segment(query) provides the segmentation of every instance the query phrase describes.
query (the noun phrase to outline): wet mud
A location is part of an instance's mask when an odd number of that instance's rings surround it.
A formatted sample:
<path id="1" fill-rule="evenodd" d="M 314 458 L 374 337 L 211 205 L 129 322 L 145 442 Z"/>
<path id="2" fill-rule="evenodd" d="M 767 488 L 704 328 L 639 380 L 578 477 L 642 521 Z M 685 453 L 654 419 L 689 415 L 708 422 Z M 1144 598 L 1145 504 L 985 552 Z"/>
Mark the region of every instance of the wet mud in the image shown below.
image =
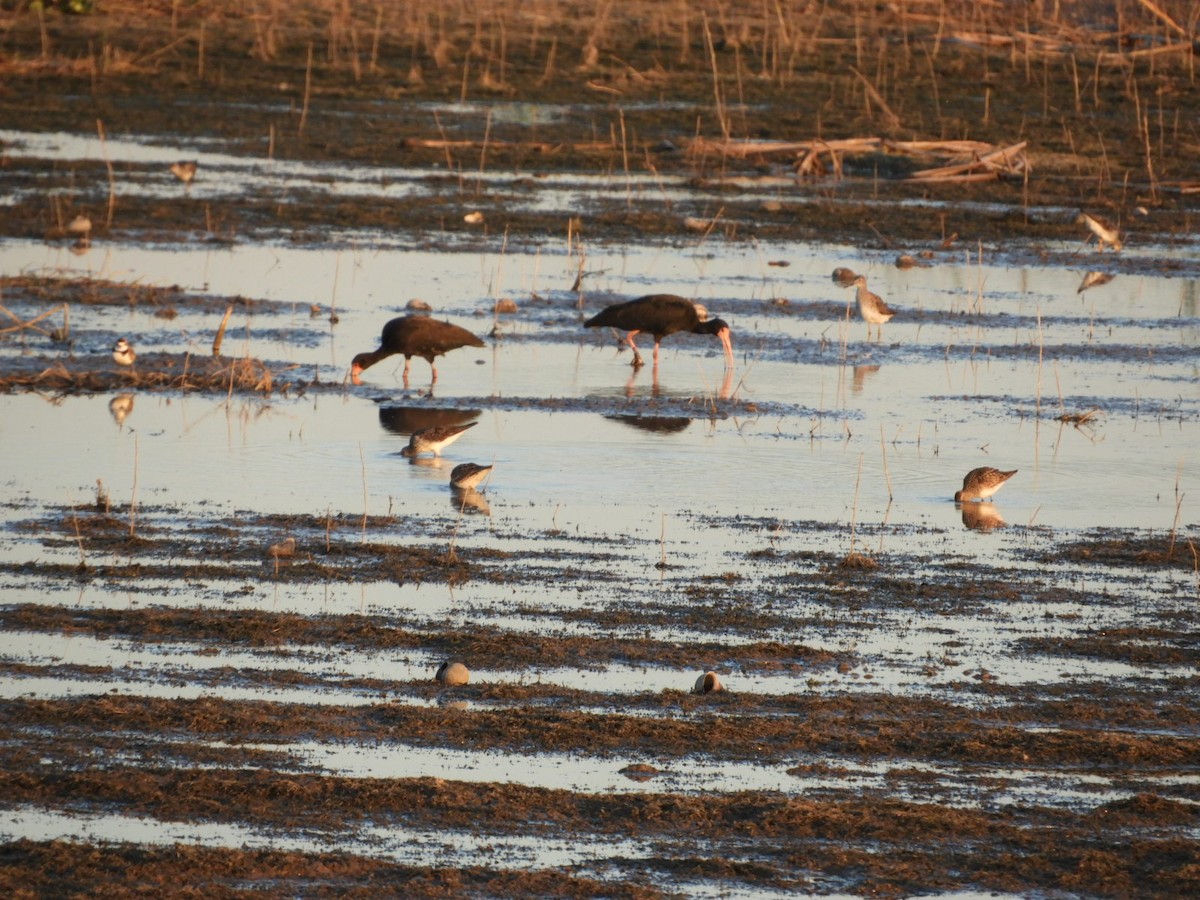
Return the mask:
<path id="1" fill-rule="evenodd" d="M 1194 528 L 1098 532 L 1061 541 L 1031 523 L 1007 565 L 900 548 L 891 531 L 863 524 L 857 546 L 838 525 L 798 518 L 781 546 L 775 521 L 696 510 L 695 521 L 742 548 L 701 572 L 699 547 L 647 562 L 645 540 L 619 534 L 579 541 L 553 525 L 531 536 L 501 521 L 481 537 L 449 501 L 434 520 L 330 511 L 326 516 L 113 503 L 99 485 L 94 504 L 67 506 L 9 498 L 0 588 L 46 602 L 4 602 L 2 805 L 26 833 L 0 847 L 0 889 L 8 896 L 195 895 L 644 897 L 825 894 L 902 896 L 974 891 L 1021 895 L 1186 897 L 1200 894 L 1200 723 Z M 1046 10 L 952 9 L 949 20 L 869 5 L 754 14 L 720 5 L 681 4 L 682 24 L 635 3 L 598 8 L 559 2 L 522 15 L 486 2 L 464 11 L 296 8 L 107 10 L 87 16 L 6 12 L 0 129 L 133 136 L 184 147 L 202 138 L 227 155 L 310 164 L 332 185 L 346 166 L 368 171 L 379 190 L 351 198 L 288 183 L 246 194 L 203 193 L 219 163 L 182 185 L 161 164 L 61 162 L 0 153 L 8 193 L 0 236 L 71 244 L 66 224 L 80 211 L 93 218 L 92 253 L 105 242 L 339 245 L 367 236 L 433 250 L 564 241 L 822 240 L 946 259 L 970 251 L 1046 267 L 1075 265 L 1081 205 L 1117 217 L 1140 253 L 1097 257 L 1113 271 L 1196 278 L 1194 239 L 1200 182 L 1193 51 L 1143 5 L 1123 5 L 1127 34 L 1108 21 L 1060 20 Z M 232 306 L 302 346 L 318 346 L 337 310 L 109 280 L 4 272 L 0 302 L 25 327 L 6 335 L 0 391 L 61 396 L 118 391 L 279 399 L 347 391 L 344 370 L 210 351 L 216 321 Z M 809 413 L 796 404 L 728 389 L 651 397 L 631 416 L 619 395 L 581 398 L 464 396 L 449 410 L 428 391 L 366 386 L 384 429 L 399 435 L 489 408 L 598 413 L 656 435 L 678 434 L 694 421 Z M 471 599 L 452 612 L 291 612 L 294 597 L 375 584 Z M 117 332 L 86 309 L 144 310 L 201 337 L 118 372 L 106 356 Z M 494 340 L 552 346 L 580 341 L 576 292 L 530 297 L 516 317 L 495 319 Z M 921 169 L 971 160 L 973 153 L 898 148 L 910 140 L 1027 144 L 1027 169 L 952 183 L 906 181 Z M 1196 348 L 1127 342 L 1051 347 L 1016 341 L 991 356 L 1188 364 Z M 894 143 L 825 157 L 816 176 L 767 142 L 883 136 Z M 835 343 L 758 334 L 758 359 L 805 364 L 837 359 Z M 729 304 L 770 321 L 837 319 L 843 306 L 770 298 Z M 1039 396 L 984 397 L 1065 427 L 1092 428 L 1090 407 L 1042 409 Z M 539 204 L 540 184 L 557 179 L 606 185 L 567 211 Z M 59 642 L 123 648 L 124 665 L 53 660 Z M 939 363 L 944 347 L 881 345 L 876 360 Z M 442 658 L 470 661 L 472 682 L 444 689 L 432 677 Z M 1012 640 L 997 654 L 969 634 L 972 621 L 1000 621 Z M 921 645 L 899 663 L 870 644 L 888 628 Z M 721 693 L 691 694 L 694 676 L 712 668 L 732 685 Z M 1003 313 L 998 328 L 1040 328 L 1042 315 Z M 990 528 L 983 505 L 962 510 L 965 528 Z M 630 573 L 650 571 L 666 589 L 629 588 Z M 1169 424 L 1186 416 L 1182 403 L 1146 411 Z M 1154 623 L 1128 624 L 1129 606 L 1142 605 Z M 24 663 L 15 647 L 49 647 Z"/>

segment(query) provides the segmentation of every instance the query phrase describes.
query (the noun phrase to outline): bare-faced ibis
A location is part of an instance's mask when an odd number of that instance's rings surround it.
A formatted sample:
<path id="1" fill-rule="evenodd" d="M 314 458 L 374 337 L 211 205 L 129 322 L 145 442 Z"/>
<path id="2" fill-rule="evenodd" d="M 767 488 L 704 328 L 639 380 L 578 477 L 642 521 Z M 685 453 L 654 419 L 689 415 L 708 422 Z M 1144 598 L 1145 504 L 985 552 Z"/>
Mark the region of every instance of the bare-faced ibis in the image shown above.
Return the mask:
<path id="1" fill-rule="evenodd" d="M 700 306 L 682 297 L 666 294 L 656 294 L 609 306 L 585 322 L 585 327 L 609 326 L 627 331 L 626 340 L 634 354 L 632 365 L 637 368 L 644 364 L 634 340 L 638 332 L 649 332 L 654 338 L 654 367 L 658 367 L 660 342 L 665 336 L 678 332 L 716 335 L 724 346 L 727 367 L 732 369 L 734 361 L 729 325 L 719 318 L 707 319 Z"/>
<path id="2" fill-rule="evenodd" d="M 956 492 L 954 496 L 955 502 L 964 502 L 974 500 L 983 500 L 992 497 L 1018 470 L 1004 472 L 991 467 L 980 467 L 970 471 L 964 478 L 962 489 Z"/>
<path id="3" fill-rule="evenodd" d="M 857 287 L 857 303 L 859 311 L 862 317 L 868 324 L 868 338 L 869 340 L 872 325 L 877 326 L 880 338 L 882 333 L 882 324 L 891 320 L 895 316 L 896 311 L 888 307 L 881 297 L 871 292 L 867 287 L 867 278 L 863 275 L 858 275 L 849 285 Z"/>
<path id="4" fill-rule="evenodd" d="M 382 329 L 380 347 L 376 351 L 356 355 L 352 361 L 350 373 L 354 384 L 361 384 L 361 372 L 387 357 L 397 354 L 403 354 L 405 361 L 403 376 L 404 386 L 408 386 L 411 357 L 417 356 L 426 359 L 431 366 L 433 384 L 437 381 L 435 357 L 464 346 L 481 347 L 485 346 L 484 342 L 466 329 L 448 322 L 433 319 L 423 316 L 402 316 L 388 321 Z"/>

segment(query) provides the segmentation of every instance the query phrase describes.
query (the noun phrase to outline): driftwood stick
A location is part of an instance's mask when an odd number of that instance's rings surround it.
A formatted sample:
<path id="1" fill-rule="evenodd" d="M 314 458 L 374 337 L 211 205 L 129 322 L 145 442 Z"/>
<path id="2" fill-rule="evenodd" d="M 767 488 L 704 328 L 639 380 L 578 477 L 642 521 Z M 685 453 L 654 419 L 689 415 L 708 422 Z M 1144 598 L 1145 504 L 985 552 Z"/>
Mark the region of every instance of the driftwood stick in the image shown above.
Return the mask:
<path id="1" fill-rule="evenodd" d="M 227 324 L 233 311 L 233 305 L 228 305 L 214 339 L 212 350 L 214 357 L 220 357 L 220 350 Z"/>

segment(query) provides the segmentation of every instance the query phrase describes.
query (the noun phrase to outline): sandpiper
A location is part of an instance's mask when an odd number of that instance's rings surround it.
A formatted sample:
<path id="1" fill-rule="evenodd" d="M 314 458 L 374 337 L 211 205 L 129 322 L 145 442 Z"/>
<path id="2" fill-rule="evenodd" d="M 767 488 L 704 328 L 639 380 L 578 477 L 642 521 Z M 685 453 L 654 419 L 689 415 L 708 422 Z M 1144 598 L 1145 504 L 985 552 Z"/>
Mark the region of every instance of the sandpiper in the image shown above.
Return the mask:
<path id="1" fill-rule="evenodd" d="M 466 665 L 460 662 L 445 661 L 439 666 L 434 679 L 444 686 L 454 686 L 465 685 L 469 682 L 470 672 Z"/>
<path id="2" fill-rule="evenodd" d="M 171 164 L 170 171 L 186 185 L 190 185 L 196 174 L 198 165 L 195 161 L 179 161 Z"/>
<path id="3" fill-rule="evenodd" d="M 487 475 L 492 469 L 493 465 L 483 466 L 475 463 L 467 462 L 454 467 L 451 473 L 450 484 L 452 488 L 463 490 L 474 489 Z"/>
<path id="4" fill-rule="evenodd" d="M 120 338 L 113 347 L 112 352 L 113 358 L 118 365 L 125 366 L 132 366 L 136 359 L 136 352 L 125 338 Z"/>
<path id="5" fill-rule="evenodd" d="M 984 500 L 993 496 L 1018 470 L 1004 472 L 991 467 L 980 467 L 970 471 L 964 478 L 962 489 L 956 492 L 954 496 L 955 502 L 964 502 L 972 500 Z"/>
<path id="6" fill-rule="evenodd" d="M 1121 252 L 1122 246 L 1118 229 L 1105 221 L 1091 214 L 1081 211 L 1076 218 L 1077 223 L 1086 225 L 1098 240 L 1097 250 L 1102 252 L 1106 245 L 1111 246 L 1115 252 Z"/>
<path id="7" fill-rule="evenodd" d="M 426 453 L 431 453 L 435 456 L 440 456 L 442 450 L 457 439 L 468 429 L 478 423 L 472 422 L 463 425 L 451 426 L 433 426 L 413 432 L 407 446 L 401 450 L 401 455 L 407 457 L 416 457 Z"/>
<path id="8" fill-rule="evenodd" d="M 888 322 L 895 316 L 896 312 L 887 306 L 882 298 L 868 290 L 866 276 L 858 275 L 851 283 L 857 290 L 857 304 L 861 315 L 868 325 L 868 338 L 869 340 L 872 325 L 877 326 L 880 339 L 882 334 L 882 324 Z"/>

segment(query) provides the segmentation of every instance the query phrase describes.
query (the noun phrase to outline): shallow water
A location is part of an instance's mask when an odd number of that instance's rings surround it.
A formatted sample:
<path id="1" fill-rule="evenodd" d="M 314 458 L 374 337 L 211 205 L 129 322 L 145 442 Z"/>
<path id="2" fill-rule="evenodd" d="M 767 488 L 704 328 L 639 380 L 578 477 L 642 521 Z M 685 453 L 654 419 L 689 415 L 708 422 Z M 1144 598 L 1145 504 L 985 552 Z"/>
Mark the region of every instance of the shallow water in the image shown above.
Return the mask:
<path id="1" fill-rule="evenodd" d="M 854 670 L 721 671 L 734 695 L 875 693 L 944 698 L 984 668 L 1006 686 L 1167 683 L 1193 674 L 1187 666 L 1028 654 L 1020 640 L 1153 624 L 1195 602 L 1196 578 L 1187 571 L 1041 562 L 1038 553 L 1103 528 L 1196 534 L 1200 512 L 1200 295 L 1195 280 L 1124 271 L 1114 256 L 1080 252 L 1069 267 L 1019 265 L 964 249 L 913 271 L 845 245 L 688 243 L 587 246 L 583 297 L 568 290 L 579 268 L 578 247 L 502 248 L 493 241 L 432 251 L 378 234 L 334 234 L 334 246 L 95 243 L 86 254 L 34 240 L 0 244 L 0 272 L 100 278 L 284 303 L 285 309 L 235 313 L 224 352 L 261 358 L 280 374 L 298 370 L 323 385 L 298 398 L 133 392 L 64 397 L 32 392 L 0 396 L 1 560 L 105 563 L 88 549 L 24 534 L 14 526 L 52 507 L 94 505 L 98 481 L 119 509 L 136 500 L 147 523 L 174 528 L 239 514 L 396 516 L 396 531 L 371 540 L 518 551 L 602 552 L 611 582 L 586 582 L 564 560 L 539 585 L 339 584 L 241 583 L 139 580 L 50 583 L 9 573 L 0 582 L 6 602 L 120 609 L 147 606 L 382 616 L 417 629 L 489 624 L 508 633 L 646 637 L 687 646 L 714 636 L 673 615 L 696 604 L 685 588 L 701 579 L 736 576 L 782 624 L 729 626 L 718 635 L 729 646 L 770 639 L 853 655 Z M 303 742 L 280 746 L 299 766 L 355 777 L 441 777 L 609 792 L 869 789 L 920 802 L 1085 809 L 1147 789 L 1185 797 L 1172 776 L 1130 782 L 1066 772 L 922 768 L 919 779 L 843 759 L 837 778 L 801 777 L 767 765 L 715 763 L 697 754 L 671 760 L 670 773 L 645 785 L 619 773 L 631 759 Z M 0 662 L 46 671 L 0 677 L 0 697 L 66 697 L 106 693 L 345 705 L 440 702 L 415 693 L 440 662 L 433 652 L 366 653 L 317 647 L 243 649 L 7 632 Z M 1017 573 L 1077 591 L 1068 601 L 1040 597 L 956 609 L 952 603 L 840 609 L 776 583 L 795 564 L 755 560 L 754 552 L 846 554 L 853 548 L 902 562 L 906 576 L 943 585 L 951 568 Z M 508 866 L 573 865 L 602 872 L 606 860 L 661 855 L 659 843 L 413 832 L 364 828 L 349 838 L 285 835 L 282 845 L 317 851 L 346 845 L 420 865 L 472 864 L 484 849 Z M 27 334 L 0 342 L 4 362 L 109 370 L 113 334 L 127 334 L 142 353 L 206 354 L 219 316 L 182 309 L 173 320 L 133 306 L 72 308 L 69 353 Z M 728 380 L 713 341 L 675 337 L 665 341 L 660 372 L 632 371 L 612 334 L 582 329 L 582 319 L 613 301 L 661 290 L 697 299 L 732 325 L 738 365 Z M 247 160 L 213 150 L 189 198 L 257 189 L 339 194 L 418 190 L 430 172 L 385 172 Z M 431 397 L 426 363 L 416 359 L 408 390 L 393 359 L 371 368 L 358 388 L 345 383 L 347 364 L 412 297 L 486 338 L 488 346 L 445 356 Z M 7 816 L 4 836 L 178 840 L 222 846 L 279 846 L 280 836 L 231 825 L 172 825 L 117 816 L 71 816 L 25 809 Z M 622 700 L 640 692 L 686 691 L 707 660 L 690 669 L 612 664 L 593 669 L 548 666 L 513 672 L 473 661 L 473 684 L 535 683 L 608 695 L 591 711 L 627 714 Z M 137 140 L 75 143 L 0 133 L 8 151 L 55 159 L 116 159 L 160 169 L 180 154 Z M 437 460 L 408 461 L 398 454 L 414 424 L 433 409 L 479 423 Z M 874 344 L 829 272 L 850 265 L 900 312 Z M 1020 470 L 993 502 L 965 510 L 985 516 L 986 530 L 973 529 L 950 499 L 966 471 L 980 464 Z M 447 487 L 450 468 L 467 459 L 496 466 L 483 491 L 489 514 L 461 514 Z M 536 202 L 570 209 L 580 193 L 632 189 L 622 178 L 542 180 Z M 629 607 L 664 619 L 602 626 L 576 612 Z M 158 194 L 184 190 L 161 170 L 128 188 Z M 1113 282 L 1078 293 L 1081 277 L 1095 266 L 1119 273 Z M 736 885 L 694 882 L 687 893 L 738 896 Z M 285 535 L 246 528 L 240 538 L 265 547 Z M 352 684 L 356 678 L 395 683 L 395 696 Z M 297 672 L 314 686 L 283 686 L 268 676 Z M 517 314 L 494 315 L 497 298 L 516 300 Z M 1096 410 L 1079 428 L 1055 419 Z M 467 700 L 464 714 L 501 703 Z M 897 758 L 898 770 L 920 769 L 921 760 Z"/>

